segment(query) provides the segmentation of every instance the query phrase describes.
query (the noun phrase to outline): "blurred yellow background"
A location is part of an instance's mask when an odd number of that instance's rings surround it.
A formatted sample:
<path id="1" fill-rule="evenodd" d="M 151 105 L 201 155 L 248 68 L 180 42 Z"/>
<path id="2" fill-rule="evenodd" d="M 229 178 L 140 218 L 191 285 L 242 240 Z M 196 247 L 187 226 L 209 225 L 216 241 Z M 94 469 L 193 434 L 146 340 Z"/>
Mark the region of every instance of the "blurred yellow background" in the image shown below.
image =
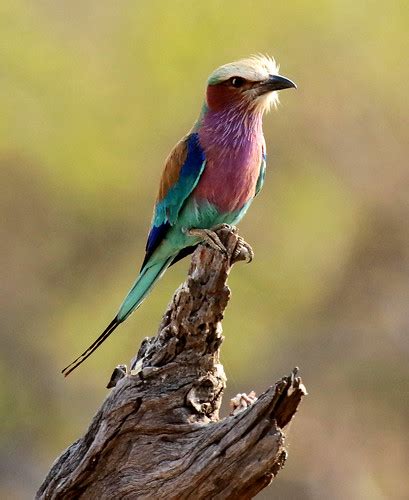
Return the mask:
<path id="1" fill-rule="evenodd" d="M 301 499 L 409 499 L 409 203 L 408 1 L 222 1 L 192 2 L 85 0 L 2 0 L 0 7 L 0 164 L 2 281 L 0 498 L 9 499 L 31 498 L 57 455 L 83 433 L 107 392 L 104 388 L 115 365 L 131 359 L 143 337 L 154 334 L 170 296 L 186 275 L 187 260 L 170 269 L 144 304 L 87 363 L 65 381 L 59 371 L 95 339 L 112 317 L 139 269 L 162 164 L 171 147 L 191 127 L 200 110 L 206 78 L 216 66 L 256 52 L 272 54 L 281 65 L 281 73 L 297 82 L 299 91 L 281 93 L 281 106 L 264 119 L 269 161 L 265 187 L 240 226 L 241 233 L 252 245 L 257 256 L 251 265 L 238 264 L 229 279 L 233 294 L 224 323 L 225 340 L 222 356 L 229 382 L 224 407 L 230 395 L 253 389 L 259 392 L 297 365 L 310 393 L 289 431 L 289 459 L 285 470 L 260 498 Z"/>

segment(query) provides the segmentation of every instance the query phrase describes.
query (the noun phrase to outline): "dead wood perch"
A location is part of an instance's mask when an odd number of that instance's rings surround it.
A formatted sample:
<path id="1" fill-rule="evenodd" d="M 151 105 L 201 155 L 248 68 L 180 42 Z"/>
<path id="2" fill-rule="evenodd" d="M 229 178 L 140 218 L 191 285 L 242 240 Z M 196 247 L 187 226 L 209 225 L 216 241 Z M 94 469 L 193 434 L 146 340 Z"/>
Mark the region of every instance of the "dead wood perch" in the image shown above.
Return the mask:
<path id="1" fill-rule="evenodd" d="M 194 254 L 187 279 L 176 292 L 163 318 L 157 336 L 144 339 L 129 374 L 122 375 L 94 418 L 86 434 L 67 449 L 55 462 L 37 494 L 37 499 L 245 499 L 254 497 L 261 489 L 267 486 L 283 466 L 287 455 L 284 445 L 285 435 L 282 429 L 289 423 L 306 391 L 295 371 L 271 387 L 246 409 L 219 421 L 219 410 L 226 380 L 223 368 L 219 361 L 219 349 L 223 340 L 221 322 L 231 292 L 226 284 L 232 259 L 204 245 L 200 245 Z M 241 239 L 235 234 L 223 228 L 218 233 L 231 257 Z M 246 252 L 244 248 L 234 260 L 244 260 Z"/>

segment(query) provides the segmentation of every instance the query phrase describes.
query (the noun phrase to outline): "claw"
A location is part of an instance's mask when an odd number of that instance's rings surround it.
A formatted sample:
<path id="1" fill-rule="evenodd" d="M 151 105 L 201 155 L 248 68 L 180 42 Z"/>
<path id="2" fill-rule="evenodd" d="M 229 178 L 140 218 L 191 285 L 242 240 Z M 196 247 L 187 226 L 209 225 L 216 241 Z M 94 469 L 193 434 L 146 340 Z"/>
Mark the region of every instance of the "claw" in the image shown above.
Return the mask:
<path id="1" fill-rule="evenodd" d="M 237 243 L 232 255 L 232 261 L 234 262 L 240 255 L 243 249 L 245 250 L 245 259 L 241 259 L 241 260 L 245 260 L 248 264 L 249 263 L 253 260 L 254 256 L 254 252 L 251 246 L 246 242 L 244 240 L 241 236 L 238 236 Z"/>

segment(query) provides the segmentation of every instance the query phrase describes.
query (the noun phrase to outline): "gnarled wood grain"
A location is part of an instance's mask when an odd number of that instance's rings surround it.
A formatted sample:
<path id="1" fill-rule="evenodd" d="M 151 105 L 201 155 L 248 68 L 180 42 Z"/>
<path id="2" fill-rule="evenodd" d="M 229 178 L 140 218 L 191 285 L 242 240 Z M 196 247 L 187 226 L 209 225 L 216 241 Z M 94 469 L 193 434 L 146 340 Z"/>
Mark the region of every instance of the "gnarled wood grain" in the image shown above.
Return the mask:
<path id="1" fill-rule="evenodd" d="M 270 483 L 283 466 L 286 459 L 284 428 L 291 419 L 306 391 L 295 371 L 269 388 L 248 408 L 220 420 L 219 410 L 226 379 L 219 357 L 219 350 L 223 340 L 221 322 L 231 292 L 226 284 L 232 259 L 202 244 L 194 253 L 187 280 L 177 290 L 163 318 L 157 336 L 144 340 L 128 374 L 119 367 L 110 383 L 113 388 L 93 420 L 86 434 L 67 449 L 55 462 L 37 494 L 37 499 L 211 499 L 249 499 Z M 222 229 L 219 234 L 231 258 L 240 240 L 235 233 Z M 235 260 L 244 260 L 246 252 L 243 248 Z"/>

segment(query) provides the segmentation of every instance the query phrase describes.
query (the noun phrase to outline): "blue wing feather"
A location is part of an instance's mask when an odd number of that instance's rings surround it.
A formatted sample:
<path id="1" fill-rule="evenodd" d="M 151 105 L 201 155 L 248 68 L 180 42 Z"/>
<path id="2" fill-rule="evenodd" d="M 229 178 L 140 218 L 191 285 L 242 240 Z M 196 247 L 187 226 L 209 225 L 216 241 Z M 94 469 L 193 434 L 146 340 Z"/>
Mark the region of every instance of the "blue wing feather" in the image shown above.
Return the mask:
<path id="1" fill-rule="evenodd" d="M 170 227 L 175 224 L 179 213 L 184 203 L 197 184 L 204 169 L 206 161 L 204 152 L 199 142 L 198 133 L 193 133 L 186 137 L 185 143 L 187 150 L 186 158 L 180 169 L 178 179 L 168 190 L 165 197 L 157 202 L 155 208 L 152 226 L 147 239 L 146 252 L 142 266 L 142 270 L 151 256 L 164 238 Z"/>
<path id="2" fill-rule="evenodd" d="M 152 226 L 149 233 L 146 246 L 146 251 L 143 263 L 142 262 L 141 271 L 145 266 L 145 265 L 154 251 L 163 239 L 169 228 L 170 228 L 170 224 L 167 222 L 158 226 Z"/>
<path id="3" fill-rule="evenodd" d="M 197 132 L 188 136 L 186 140 L 187 150 L 187 156 L 185 161 L 180 170 L 179 178 L 175 184 L 170 187 L 166 195 L 162 200 L 158 202 L 155 208 L 154 221 L 155 226 L 168 222 L 172 225 L 176 222 L 179 212 L 186 199 L 197 184 L 203 171 L 205 164 L 205 157 L 204 152 L 200 145 Z"/>

